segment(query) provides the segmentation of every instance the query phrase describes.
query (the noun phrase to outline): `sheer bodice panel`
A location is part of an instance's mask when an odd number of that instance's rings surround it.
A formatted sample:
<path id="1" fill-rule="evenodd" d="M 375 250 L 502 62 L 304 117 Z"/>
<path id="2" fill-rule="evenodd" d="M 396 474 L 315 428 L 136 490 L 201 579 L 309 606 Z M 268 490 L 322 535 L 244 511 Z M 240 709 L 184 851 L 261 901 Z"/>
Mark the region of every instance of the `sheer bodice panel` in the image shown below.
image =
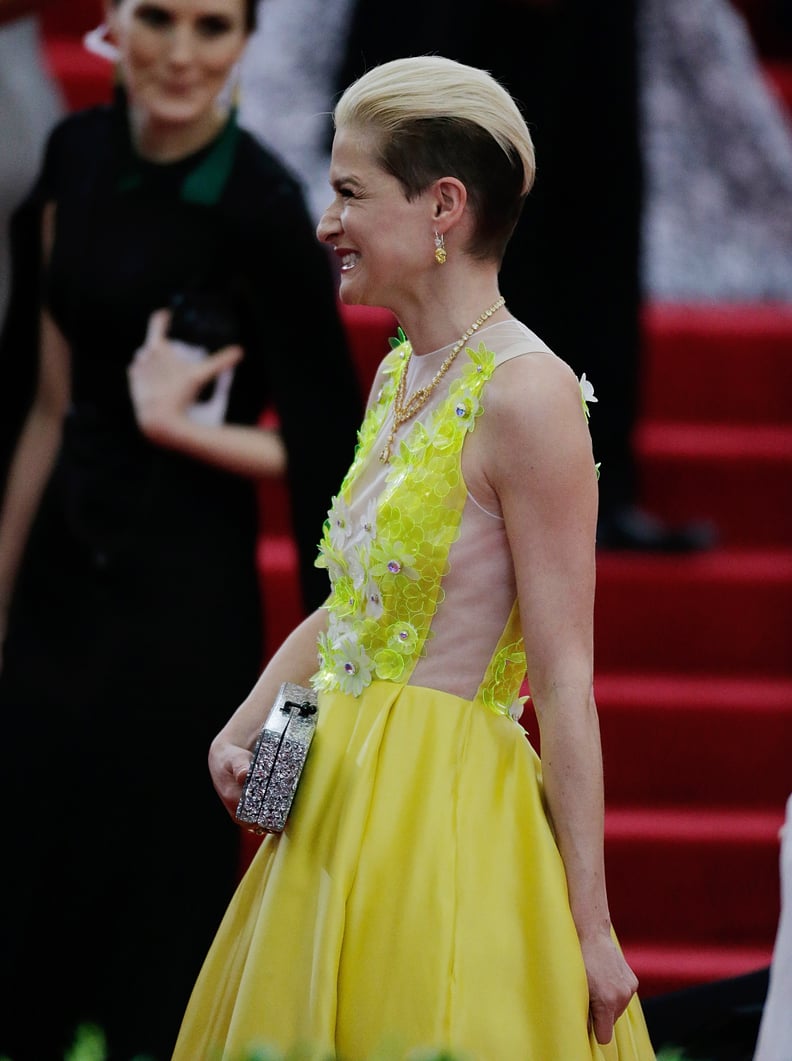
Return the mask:
<path id="1" fill-rule="evenodd" d="M 449 558 L 449 570 L 442 583 L 442 598 L 435 613 L 426 647 L 426 655 L 418 659 L 410 683 L 440 689 L 468 699 L 474 699 L 497 643 L 507 623 L 515 597 L 515 580 L 503 520 L 483 511 L 468 494 L 463 511 L 459 537 L 452 545 Z"/>
<path id="2" fill-rule="evenodd" d="M 448 532 L 449 548 L 438 563 L 442 576 L 433 609 L 426 605 L 428 628 L 424 642 L 416 648 L 413 664 L 402 676 L 410 683 L 435 688 L 469 699 L 474 699 L 514 608 L 516 596 L 514 573 L 503 519 L 499 512 L 486 510 L 468 491 L 462 475 L 464 460 L 461 443 L 448 445 L 448 450 L 457 445 L 460 452 L 437 475 L 416 473 L 414 441 L 425 430 L 438 433 L 438 411 L 453 396 L 447 418 L 486 415 L 486 383 L 480 380 L 481 400 L 475 412 L 465 411 L 468 391 L 455 391 L 471 373 L 471 356 L 463 349 L 415 419 L 402 426 L 395 437 L 396 459 L 385 465 L 379 458 L 391 430 L 392 410 L 389 406 L 376 432 L 364 437 L 358 464 L 347 481 L 342 514 L 335 510 L 335 520 L 345 523 L 342 551 L 351 560 L 347 568 L 351 583 L 361 580 L 356 559 L 365 553 L 367 540 L 385 536 L 380 513 L 390 505 L 400 513 L 416 508 L 413 522 L 404 517 L 407 562 L 420 567 L 422 520 L 432 527 L 431 511 L 456 507 L 460 511 L 454 528 Z M 481 328 L 470 347 L 486 349 L 494 358 L 494 368 L 513 357 L 549 348 L 518 321 L 509 320 Z M 451 345 L 425 355 L 409 359 L 406 394 L 428 384 L 451 350 Z M 400 350 L 392 374 L 396 379 L 408 350 Z M 398 456 L 404 460 L 411 474 L 399 471 Z M 425 494 L 415 500 L 415 490 Z"/>

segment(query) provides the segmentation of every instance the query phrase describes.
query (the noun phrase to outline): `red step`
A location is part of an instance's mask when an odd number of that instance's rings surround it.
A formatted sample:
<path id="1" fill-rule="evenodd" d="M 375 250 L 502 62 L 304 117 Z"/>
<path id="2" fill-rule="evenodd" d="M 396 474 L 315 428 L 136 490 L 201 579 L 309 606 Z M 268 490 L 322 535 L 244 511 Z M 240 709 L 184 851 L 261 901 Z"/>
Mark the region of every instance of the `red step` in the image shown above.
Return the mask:
<path id="1" fill-rule="evenodd" d="M 792 786 L 792 679 L 725 678 L 720 675 L 652 674 L 643 672 L 627 674 L 600 674 L 595 683 L 602 739 L 608 806 L 641 805 L 783 808 Z"/>
<path id="2" fill-rule="evenodd" d="M 613 919 L 621 939 L 697 942 L 703 945 L 758 946 L 773 948 L 780 910 L 780 829 L 784 819 L 783 803 L 777 810 L 706 809 L 693 811 L 686 808 L 607 808 L 605 846 L 609 901 Z"/>
<path id="3" fill-rule="evenodd" d="M 669 520 L 708 519 L 717 526 L 720 544 L 739 546 L 786 546 L 792 543 L 792 427 L 718 424 L 692 425 L 682 423 L 646 422 L 637 429 L 635 442 L 639 463 L 640 495 L 647 508 Z"/>
<path id="4" fill-rule="evenodd" d="M 792 424 L 792 313 L 792 303 L 737 305 L 648 305 L 644 312 L 644 346 L 642 362 L 642 422 L 667 421 Z"/>
<path id="5" fill-rule="evenodd" d="M 595 658 L 598 673 L 640 671 L 706 675 L 792 677 L 792 550 L 714 551 L 699 554 L 665 555 L 602 553 L 598 559 L 598 581 L 595 614 Z"/>
<path id="6" fill-rule="evenodd" d="M 704 947 L 682 943 L 660 943 L 622 940 L 623 951 L 639 980 L 639 994 L 643 999 L 753 972 L 765 968 L 771 963 L 772 951 L 764 947 Z"/>

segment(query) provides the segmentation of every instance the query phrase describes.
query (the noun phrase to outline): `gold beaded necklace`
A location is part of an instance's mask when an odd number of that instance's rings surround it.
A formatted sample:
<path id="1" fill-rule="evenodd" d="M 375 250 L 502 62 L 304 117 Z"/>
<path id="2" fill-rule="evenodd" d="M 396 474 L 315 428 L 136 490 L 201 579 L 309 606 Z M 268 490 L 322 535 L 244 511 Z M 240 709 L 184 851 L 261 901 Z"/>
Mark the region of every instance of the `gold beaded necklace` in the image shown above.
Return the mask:
<path id="1" fill-rule="evenodd" d="M 395 434 L 402 425 L 415 416 L 426 403 L 431 394 L 444 376 L 467 341 L 487 320 L 505 304 L 505 298 L 501 296 L 477 318 L 454 345 L 448 356 L 444 360 L 430 382 L 424 386 L 417 389 L 409 398 L 405 398 L 407 375 L 412 352 L 408 357 L 400 376 L 393 403 L 393 421 L 386 445 L 380 453 L 379 458 L 382 463 L 389 463 Z"/>

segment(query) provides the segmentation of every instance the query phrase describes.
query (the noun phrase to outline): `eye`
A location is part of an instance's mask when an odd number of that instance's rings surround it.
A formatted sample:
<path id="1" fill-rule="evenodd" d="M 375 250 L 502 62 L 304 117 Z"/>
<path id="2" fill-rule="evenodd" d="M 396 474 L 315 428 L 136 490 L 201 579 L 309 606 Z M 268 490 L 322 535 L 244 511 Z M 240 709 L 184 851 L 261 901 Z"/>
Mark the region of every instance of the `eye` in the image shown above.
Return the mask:
<path id="1" fill-rule="evenodd" d="M 136 18 L 150 28 L 158 29 L 167 27 L 172 21 L 170 13 L 165 9 L 154 4 L 144 4 L 139 7 L 135 13 Z"/>
<path id="2" fill-rule="evenodd" d="M 221 15 L 208 15 L 199 19 L 197 23 L 197 29 L 199 34 L 206 39 L 211 39 L 219 37 L 232 31 L 234 27 L 231 20 Z"/>

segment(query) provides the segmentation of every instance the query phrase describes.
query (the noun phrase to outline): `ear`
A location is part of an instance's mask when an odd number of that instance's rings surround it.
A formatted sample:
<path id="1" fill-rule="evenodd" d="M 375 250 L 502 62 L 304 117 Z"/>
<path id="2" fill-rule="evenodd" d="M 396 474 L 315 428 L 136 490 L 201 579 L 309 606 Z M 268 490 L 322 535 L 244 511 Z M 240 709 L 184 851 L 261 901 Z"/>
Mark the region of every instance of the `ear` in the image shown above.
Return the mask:
<path id="1" fill-rule="evenodd" d="M 458 223 L 464 214 L 467 202 L 467 191 L 465 186 L 459 179 L 452 177 L 443 177 L 435 181 L 431 188 L 431 198 L 433 214 L 433 223 L 437 232 L 444 234 Z"/>

